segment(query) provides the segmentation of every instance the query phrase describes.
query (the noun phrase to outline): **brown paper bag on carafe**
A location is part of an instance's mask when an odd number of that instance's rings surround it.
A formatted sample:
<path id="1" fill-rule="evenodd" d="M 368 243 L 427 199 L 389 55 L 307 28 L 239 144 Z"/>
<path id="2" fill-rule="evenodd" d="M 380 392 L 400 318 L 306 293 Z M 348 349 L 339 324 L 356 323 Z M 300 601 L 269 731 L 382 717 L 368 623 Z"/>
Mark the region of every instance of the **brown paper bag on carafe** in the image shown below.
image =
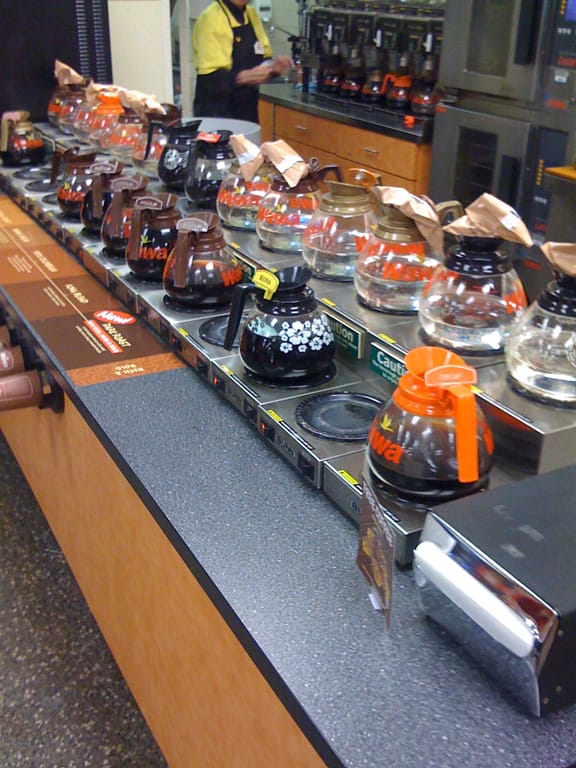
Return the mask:
<path id="1" fill-rule="evenodd" d="M 230 137 L 230 144 L 238 160 L 241 173 L 245 181 L 248 182 L 252 180 L 261 166 L 264 162 L 264 157 L 260 148 L 248 139 L 242 134 L 235 134 Z"/>
<path id="2" fill-rule="evenodd" d="M 443 254 L 443 235 L 439 215 L 433 202 L 425 196 L 419 196 L 411 193 L 402 187 L 384 186 L 374 186 L 372 191 L 377 200 L 383 204 L 396 207 L 406 216 L 413 220 L 422 236 L 433 248 L 439 254 Z"/>
<path id="3" fill-rule="evenodd" d="M 515 209 L 498 198 L 488 193 L 484 193 L 464 209 L 466 214 L 443 227 L 443 231 L 456 236 L 487 237 L 497 238 L 529 247 L 533 245 L 533 240 L 528 229 Z"/>
<path id="4" fill-rule="evenodd" d="M 57 59 L 55 59 L 54 74 L 59 86 L 72 85 L 86 85 L 88 79 L 81 75 L 68 65 Z"/>
<path id="5" fill-rule="evenodd" d="M 300 155 L 283 140 L 279 140 L 271 142 L 264 142 L 260 148 L 265 158 L 271 162 L 283 177 L 291 188 L 295 187 L 309 172 L 309 168 L 307 164 Z"/>
<path id="6" fill-rule="evenodd" d="M 564 274 L 572 277 L 576 277 L 576 243 L 566 243 L 546 242 L 539 247 L 541 249 L 551 266 Z"/>

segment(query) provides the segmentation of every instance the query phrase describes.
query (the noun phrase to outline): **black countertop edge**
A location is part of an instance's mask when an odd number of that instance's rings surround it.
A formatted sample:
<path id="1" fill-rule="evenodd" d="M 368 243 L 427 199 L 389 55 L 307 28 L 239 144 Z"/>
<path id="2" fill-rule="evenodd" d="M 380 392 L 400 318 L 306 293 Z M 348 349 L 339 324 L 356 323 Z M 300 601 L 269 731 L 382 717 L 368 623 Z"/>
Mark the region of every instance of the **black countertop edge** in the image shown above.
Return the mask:
<path id="1" fill-rule="evenodd" d="M 378 111 L 372 111 L 370 104 L 365 106 L 365 116 L 359 114 L 362 110 L 362 103 L 326 98 L 324 102 L 321 95 L 317 98 L 314 93 L 304 93 L 300 90 L 296 90 L 293 85 L 286 83 L 260 86 L 260 98 L 273 104 L 290 108 L 328 119 L 347 125 L 359 127 L 373 132 L 387 135 L 418 144 L 429 144 L 432 139 L 433 117 L 421 118 L 414 116 L 417 125 L 420 124 L 420 129 L 410 128 L 401 124 L 391 125 L 379 119 Z M 399 117 L 405 113 L 398 113 Z"/>

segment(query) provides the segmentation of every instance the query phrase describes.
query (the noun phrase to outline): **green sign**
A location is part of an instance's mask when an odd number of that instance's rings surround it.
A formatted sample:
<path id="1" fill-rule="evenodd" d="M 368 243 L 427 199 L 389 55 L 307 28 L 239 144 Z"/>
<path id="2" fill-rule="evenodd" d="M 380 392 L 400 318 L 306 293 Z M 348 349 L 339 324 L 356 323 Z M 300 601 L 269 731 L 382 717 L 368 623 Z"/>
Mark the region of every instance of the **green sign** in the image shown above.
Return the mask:
<path id="1" fill-rule="evenodd" d="M 392 355 L 387 351 L 381 347 L 375 344 L 370 344 L 370 369 L 387 381 L 394 385 L 396 385 L 401 376 L 407 371 L 402 361 Z"/>

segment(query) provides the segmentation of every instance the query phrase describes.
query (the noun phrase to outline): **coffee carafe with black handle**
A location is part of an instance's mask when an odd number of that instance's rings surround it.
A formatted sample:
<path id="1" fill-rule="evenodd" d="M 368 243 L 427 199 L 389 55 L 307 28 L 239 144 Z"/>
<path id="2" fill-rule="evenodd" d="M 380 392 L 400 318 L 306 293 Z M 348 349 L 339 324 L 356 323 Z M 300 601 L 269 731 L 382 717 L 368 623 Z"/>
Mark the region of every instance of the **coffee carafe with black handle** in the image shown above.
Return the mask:
<path id="1" fill-rule="evenodd" d="M 232 349 L 248 296 L 254 297 L 255 305 L 249 312 L 241 331 L 239 353 L 243 363 L 248 372 L 265 382 L 292 385 L 303 383 L 317 376 L 328 375 L 332 368 L 335 351 L 335 339 L 326 314 L 319 308 L 313 290 L 306 284 L 312 275 L 310 268 L 299 266 L 283 268 L 275 273 L 259 269 L 253 276 L 253 283 L 243 283 L 235 287 L 224 345 L 225 349 Z"/>

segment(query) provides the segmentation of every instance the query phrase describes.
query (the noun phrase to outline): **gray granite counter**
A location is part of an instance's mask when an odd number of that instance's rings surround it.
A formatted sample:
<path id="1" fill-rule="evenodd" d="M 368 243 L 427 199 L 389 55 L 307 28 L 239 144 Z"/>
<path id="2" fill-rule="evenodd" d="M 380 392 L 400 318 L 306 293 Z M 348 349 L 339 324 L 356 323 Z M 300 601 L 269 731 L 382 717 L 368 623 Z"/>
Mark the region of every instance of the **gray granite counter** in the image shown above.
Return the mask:
<path id="1" fill-rule="evenodd" d="M 576 757 L 576 706 L 542 720 L 530 719 L 472 663 L 450 639 L 421 615 L 411 571 L 395 571 L 392 629 L 388 634 L 381 615 L 371 608 L 367 585 L 355 564 L 357 531 L 323 494 L 302 481 L 255 432 L 253 428 L 192 371 L 186 369 L 81 388 L 72 394 L 102 439 L 240 639 L 328 764 L 357 768 L 414 766 L 452 768 L 547 768 L 568 766 Z"/>

